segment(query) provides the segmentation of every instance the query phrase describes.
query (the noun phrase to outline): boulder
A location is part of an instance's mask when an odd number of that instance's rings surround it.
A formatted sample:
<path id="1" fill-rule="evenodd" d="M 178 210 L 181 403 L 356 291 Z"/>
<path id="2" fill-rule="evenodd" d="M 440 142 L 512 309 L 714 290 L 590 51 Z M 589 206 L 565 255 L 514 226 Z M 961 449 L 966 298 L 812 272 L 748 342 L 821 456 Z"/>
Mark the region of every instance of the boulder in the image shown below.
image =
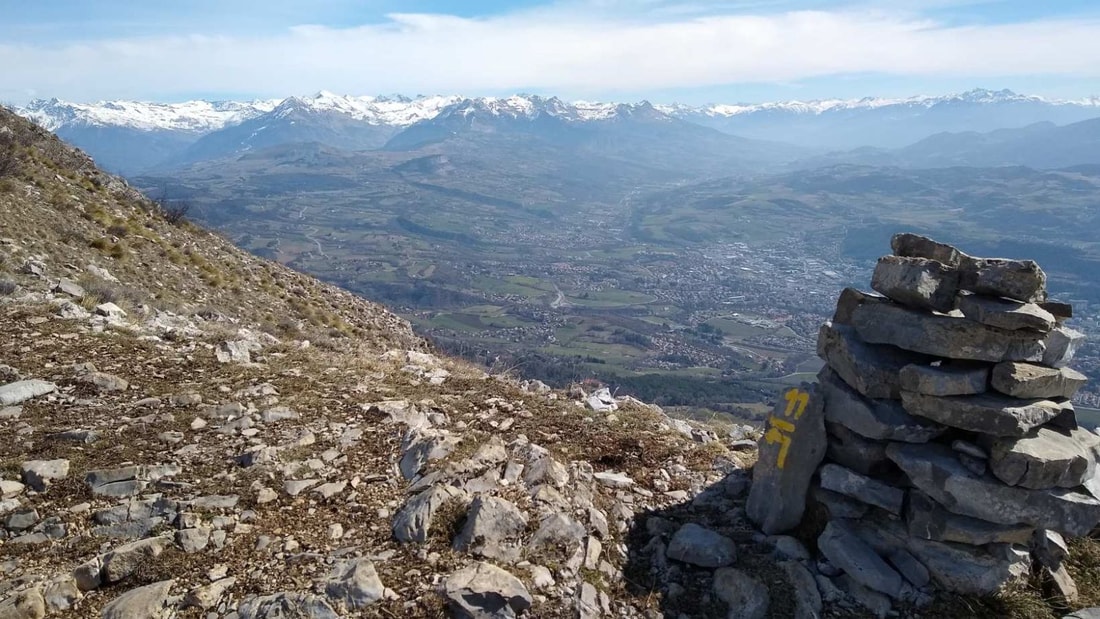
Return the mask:
<path id="1" fill-rule="evenodd" d="M 0 406 L 12 406 L 37 397 L 51 393 L 57 390 L 56 385 L 47 381 L 37 380 L 22 380 L 0 386 Z"/>
<path id="2" fill-rule="evenodd" d="M 250 596 L 245 598 L 237 608 L 237 618 L 242 619 L 342 619 L 323 597 L 307 593 L 291 592 L 284 591 L 269 596 Z"/>
<path id="3" fill-rule="evenodd" d="M 945 427 L 922 418 L 910 415 L 898 400 L 882 399 L 869 399 L 860 395 L 835 373 L 828 368 L 824 368 L 818 375 L 819 385 L 824 401 L 824 417 L 828 422 L 841 425 L 870 440 L 894 440 L 906 442 L 927 442 L 946 431 Z"/>
<path id="4" fill-rule="evenodd" d="M 979 476 L 973 473 L 960 463 L 954 452 L 947 446 L 935 444 L 914 444 L 892 443 L 887 449 L 887 454 L 909 478 L 914 485 L 951 512 L 1001 524 L 1012 525 L 1024 523 L 1040 528 L 1045 528 L 1076 536 L 1087 534 L 1100 522 L 1100 500 L 1084 494 L 1063 489 L 1035 490 L 1005 485 L 990 475 Z"/>
<path id="5" fill-rule="evenodd" d="M 945 542 L 954 542 L 978 546 L 994 543 L 1026 544 L 1030 541 L 1035 530 L 1033 526 L 1021 524 L 1009 525 L 997 524 L 947 511 L 921 491 L 911 491 L 906 509 L 905 519 L 909 535 L 919 538 Z"/>
<path id="6" fill-rule="evenodd" d="M 989 463 L 991 472 L 1006 484 L 1033 489 L 1060 488 L 1075 488 L 1095 474 L 1097 458 L 1100 454 L 1100 436 L 1083 429 L 1069 430 L 1041 427 L 1031 431 L 1025 437 L 997 439 L 991 442 Z"/>
<path id="7" fill-rule="evenodd" d="M 1027 302 L 1042 302 L 1047 300 L 1046 286 L 1047 277 L 1037 263 L 1031 260 L 1017 260 L 997 258 L 977 258 L 964 256 L 959 263 L 960 287 L 975 293 Z"/>
<path id="8" fill-rule="evenodd" d="M 93 371 L 83 375 L 77 380 L 79 382 L 91 385 L 100 393 L 105 393 L 119 391 L 124 391 L 129 388 L 129 383 L 125 380 L 115 375 L 97 371 Z"/>
<path id="9" fill-rule="evenodd" d="M 823 416 L 823 397 L 812 387 L 806 385 L 801 389 L 791 389 L 780 399 L 768 421 L 768 428 L 759 441 L 758 461 L 753 470 L 753 479 L 746 505 L 747 515 L 767 534 L 777 534 L 794 527 L 801 521 L 811 478 L 825 454 L 827 442 Z"/>
<path id="10" fill-rule="evenodd" d="M 990 376 L 990 370 L 987 365 L 974 363 L 948 363 L 939 365 L 924 365 L 910 364 L 901 369 L 899 377 L 902 390 L 933 396 L 969 395 L 979 394 L 986 391 Z"/>
<path id="11" fill-rule="evenodd" d="M 959 317 L 934 314 L 910 309 L 894 304 L 862 304 L 852 312 L 852 324 L 859 337 L 868 344 L 888 344 L 905 350 L 952 359 L 998 362 L 1006 360 L 1037 361 L 1042 360 L 1046 347 L 1041 333 L 1025 331 L 1008 332 Z"/>
<path id="12" fill-rule="evenodd" d="M 253 347 L 250 342 L 243 341 L 224 341 L 219 344 L 215 351 L 215 356 L 220 363 L 250 363 Z"/>
<path id="13" fill-rule="evenodd" d="M 819 471 L 821 488 L 833 491 L 885 510 L 896 515 L 900 515 L 905 497 L 905 492 L 882 482 L 865 476 L 838 465 L 829 463 L 822 466 Z"/>
<path id="14" fill-rule="evenodd" d="M 818 539 L 818 548 L 827 559 L 861 585 L 895 599 L 901 596 L 903 581 L 902 577 L 862 539 L 857 535 L 846 520 L 831 520 Z"/>
<path id="15" fill-rule="evenodd" d="M 1019 400 L 991 392 L 977 395 L 939 397 L 904 391 L 902 395 L 902 402 L 906 411 L 913 415 L 929 419 L 947 426 L 999 437 L 1021 437 L 1036 427 L 1044 424 L 1062 413 L 1062 406 L 1057 402 L 1039 399 Z"/>
<path id="16" fill-rule="evenodd" d="M 758 579 L 741 570 L 727 567 L 715 571 L 713 579 L 713 591 L 717 597 L 727 604 L 728 608 L 727 619 L 764 619 L 767 615 L 770 599 L 769 591 L 766 585 Z"/>
<path id="17" fill-rule="evenodd" d="M 103 582 L 107 584 L 115 583 L 128 577 L 142 565 L 157 557 L 172 544 L 170 538 L 162 536 L 144 539 L 122 545 L 112 550 L 103 556 L 101 577 Z"/>
<path id="18" fill-rule="evenodd" d="M 1055 326 L 1056 322 L 1054 315 L 1035 304 L 978 295 L 968 294 L 959 297 L 958 308 L 966 318 L 986 325 L 1011 331 L 1022 330 L 1031 330 L 1047 333 Z"/>
<path id="19" fill-rule="evenodd" d="M 40 588 L 32 588 L 16 593 L 0 604 L 0 618 L 7 619 L 41 619 L 46 616 L 46 604 Z"/>
<path id="20" fill-rule="evenodd" d="M 598 412 L 612 412 L 618 409 L 618 405 L 608 388 L 601 388 L 587 397 L 586 402 L 591 410 Z"/>
<path id="21" fill-rule="evenodd" d="M 923 258 L 939 262 L 950 267 L 958 267 L 964 254 L 952 246 L 934 241 L 928 237 L 911 233 L 897 233 L 891 239 L 891 248 L 895 256 Z"/>
<path id="22" fill-rule="evenodd" d="M 1061 325 L 1051 330 L 1046 336 L 1043 342 L 1045 347 L 1044 353 L 1040 359 L 1043 365 L 1058 368 L 1065 367 L 1071 362 L 1078 350 L 1085 340 L 1085 335 L 1081 332 L 1065 326 Z"/>
<path id="23" fill-rule="evenodd" d="M 509 562 L 515 562 L 520 558 L 521 538 L 526 529 L 528 520 L 525 514 L 511 502 L 499 497 L 476 497 L 468 510 L 465 526 L 453 542 L 454 549 L 461 552 L 466 552 L 492 559 Z"/>
<path id="24" fill-rule="evenodd" d="M 899 371 L 907 365 L 924 361 L 925 357 L 908 353 L 894 347 L 870 345 L 860 340 L 852 328 L 844 325 L 827 323 L 820 328 L 817 344 L 817 355 L 850 386 L 864 396 L 871 398 L 898 398 L 900 391 Z M 861 304 L 860 308 L 869 306 Z"/>
<path id="25" fill-rule="evenodd" d="M 686 563 L 708 568 L 716 568 L 731 565 L 736 559 L 736 545 L 732 540 L 716 532 L 693 523 L 689 523 L 680 527 L 673 536 L 667 548 L 667 556 L 672 559 Z"/>
<path id="26" fill-rule="evenodd" d="M 488 563 L 480 562 L 461 569 L 451 574 L 443 583 L 443 593 L 448 602 L 454 616 L 463 619 L 502 619 L 514 617 L 531 607 L 532 597 L 521 581 L 507 571 Z"/>

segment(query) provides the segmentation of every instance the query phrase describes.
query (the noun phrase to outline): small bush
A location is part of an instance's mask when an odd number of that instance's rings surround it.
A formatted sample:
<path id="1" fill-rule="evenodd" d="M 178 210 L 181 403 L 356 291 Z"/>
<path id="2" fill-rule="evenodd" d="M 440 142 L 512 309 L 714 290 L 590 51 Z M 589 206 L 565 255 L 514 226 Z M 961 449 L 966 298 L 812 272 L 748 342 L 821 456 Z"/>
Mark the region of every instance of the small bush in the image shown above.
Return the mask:
<path id="1" fill-rule="evenodd" d="M 0 179 L 17 175 L 21 169 L 18 145 L 11 130 L 6 128 L 5 131 L 0 131 Z"/>
<path id="2" fill-rule="evenodd" d="M 6 296 L 14 294 L 18 290 L 18 285 L 14 282 L 7 280 L 0 280 L 0 296 Z"/>

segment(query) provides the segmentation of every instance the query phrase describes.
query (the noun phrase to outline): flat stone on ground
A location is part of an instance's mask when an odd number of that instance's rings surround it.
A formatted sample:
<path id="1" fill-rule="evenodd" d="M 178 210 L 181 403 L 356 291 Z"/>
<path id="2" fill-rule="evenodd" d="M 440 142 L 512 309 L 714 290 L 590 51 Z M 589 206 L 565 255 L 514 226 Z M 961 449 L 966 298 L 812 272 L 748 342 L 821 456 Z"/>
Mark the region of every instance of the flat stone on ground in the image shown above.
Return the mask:
<path id="1" fill-rule="evenodd" d="M 479 562 L 456 571 L 446 578 L 443 584 L 443 592 L 455 616 L 463 619 L 498 618 L 509 618 L 517 616 L 530 608 L 533 600 L 523 583 L 510 573 L 489 563 Z"/>
<path id="2" fill-rule="evenodd" d="M 57 388 L 55 384 L 46 381 L 38 380 L 22 380 L 0 386 L 0 406 L 12 406 L 33 398 L 48 394 L 54 392 Z"/>
<path id="3" fill-rule="evenodd" d="M 689 523 L 680 527 L 673 536 L 667 548 L 667 557 L 686 563 L 703 567 L 712 568 L 724 567 L 733 563 L 736 559 L 736 545 L 732 540 L 716 532 L 693 523 Z"/>

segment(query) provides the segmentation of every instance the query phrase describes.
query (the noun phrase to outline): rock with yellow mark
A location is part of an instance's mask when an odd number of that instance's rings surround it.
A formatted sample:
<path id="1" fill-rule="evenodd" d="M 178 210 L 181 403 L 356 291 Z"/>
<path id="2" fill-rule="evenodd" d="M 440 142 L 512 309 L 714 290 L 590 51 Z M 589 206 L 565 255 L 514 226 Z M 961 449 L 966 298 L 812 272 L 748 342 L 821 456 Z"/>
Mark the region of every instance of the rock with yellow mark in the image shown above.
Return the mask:
<path id="1" fill-rule="evenodd" d="M 827 441 L 824 423 L 822 398 L 814 386 L 804 384 L 799 388 L 790 390 L 781 397 L 768 421 L 766 430 L 759 442 L 759 460 L 754 468 L 753 481 L 747 504 L 747 515 L 767 534 L 775 534 L 794 528 L 800 521 L 806 506 L 806 497 L 813 474 L 825 454 Z"/>

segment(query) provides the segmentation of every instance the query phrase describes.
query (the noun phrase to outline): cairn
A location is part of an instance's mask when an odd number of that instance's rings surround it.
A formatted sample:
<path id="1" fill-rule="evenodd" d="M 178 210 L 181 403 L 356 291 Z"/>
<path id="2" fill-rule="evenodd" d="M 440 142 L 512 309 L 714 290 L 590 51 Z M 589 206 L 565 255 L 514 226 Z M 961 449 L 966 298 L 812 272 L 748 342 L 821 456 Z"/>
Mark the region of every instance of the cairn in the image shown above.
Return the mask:
<path id="1" fill-rule="evenodd" d="M 1087 379 L 1068 366 L 1085 336 L 1065 325 L 1073 308 L 1047 299 L 1046 276 L 1034 261 L 976 258 L 917 234 L 897 234 L 892 239 L 893 254 L 879 259 L 870 286 L 882 296 L 846 289 L 840 296 L 835 316 L 819 330 L 818 354 L 826 363 L 815 385 L 790 390 L 777 406 L 760 443 L 760 455 L 747 508 L 751 518 L 769 535 L 793 528 L 803 520 L 807 501 L 823 509 L 828 521 L 818 540 L 819 550 L 852 586 L 901 600 L 920 603 L 937 590 L 969 594 L 990 594 L 1011 580 L 1040 568 L 1055 592 L 1072 604 L 1077 590 L 1062 562 L 1067 553 L 1066 538 L 1089 534 L 1100 522 L 1100 436 L 1078 426 L 1070 399 Z"/>

